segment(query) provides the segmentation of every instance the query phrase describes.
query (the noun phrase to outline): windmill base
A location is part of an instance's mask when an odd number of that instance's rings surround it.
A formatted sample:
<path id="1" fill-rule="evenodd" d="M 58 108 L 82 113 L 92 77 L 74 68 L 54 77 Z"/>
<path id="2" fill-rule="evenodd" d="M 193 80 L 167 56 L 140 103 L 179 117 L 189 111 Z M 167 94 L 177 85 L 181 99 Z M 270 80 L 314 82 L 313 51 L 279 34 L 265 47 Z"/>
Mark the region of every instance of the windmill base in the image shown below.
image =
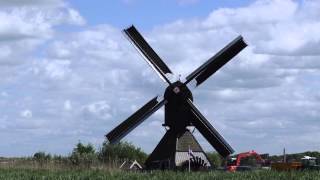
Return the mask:
<path id="1" fill-rule="evenodd" d="M 212 166 L 206 154 L 203 150 L 200 145 L 190 131 L 187 129 L 182 133 L 178 133 L 169 129 L 154 150 L 150 155 L 146 161 L 145 164 L 146 169 L 151 170 L 155 169 L 166 170 L 170 169 L 173 170 L 183 170 L 189 168 L 189 159 L 190 161 L 190 168 L 193 170 L 208 169 Z M 193 152 L 189 154 L 189 148 Z"/>

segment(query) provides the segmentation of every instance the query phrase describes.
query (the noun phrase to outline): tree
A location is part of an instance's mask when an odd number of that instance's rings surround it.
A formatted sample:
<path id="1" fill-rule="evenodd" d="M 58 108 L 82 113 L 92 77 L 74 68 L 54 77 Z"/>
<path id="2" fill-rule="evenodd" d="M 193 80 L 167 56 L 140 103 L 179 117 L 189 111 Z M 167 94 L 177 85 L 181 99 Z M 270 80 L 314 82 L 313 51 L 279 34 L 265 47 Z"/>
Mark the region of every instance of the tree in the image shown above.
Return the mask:
<path id="1" fill-rule="evenodd" d="M 33 157 L 35 161 L 36 160 L 50 160 L 51 159 L 51 155 L 48 153 L 47 155 L 45 152 L 41 151 L 37 152 L 36 152 Z"/>
<path id="2" fill-rule="evenodd" d="M 79 153 L 80 155 L 87 154 L 94 154 L 95 152 L 95 150 L 92 144 L 88 143 L 90 144 L 85 145 L 80 142 L 79 142 L 73 150 L 73 153 Z"/>
<path id="3" fill-rule="evenodd" d="M 147 157 L 147 154 L 140 149 L 141 148 L 136 147 L 130 143 L 126 142 L 121 142 L 117 144 L 112 145 L 107 142 L 104 142 L 102 147 L 100 150 L 99 154 L 99 158 L 105 162 L 107 161 L 114 160 L 136 160 L 140 163 L 144 163 Z"/>
<path id="4" fill-rule="evenodd" d="M 90 144 L 85 145 L 80 142 L 79 142 L 73 150 L 71 156 L 69 157 L 71 162 L 75 165 L 80 166 L 78 165 L 83 165 L 86 167 L 90 167 L 97 158 L 97 156 L 95 152 L 95 150 L 92 144 L 88 143 Z"/>
<path id="5" fill-rule="evenodd" d="M 37 162 L 41 164 L 39 165 L 42 165 L 46 162 L 50 161 L 52 157 L 51 156 L 49 153 L 47 155 L 45 152 L 41 151 L 37 152 L 33 155 L 33 159 Z"/>

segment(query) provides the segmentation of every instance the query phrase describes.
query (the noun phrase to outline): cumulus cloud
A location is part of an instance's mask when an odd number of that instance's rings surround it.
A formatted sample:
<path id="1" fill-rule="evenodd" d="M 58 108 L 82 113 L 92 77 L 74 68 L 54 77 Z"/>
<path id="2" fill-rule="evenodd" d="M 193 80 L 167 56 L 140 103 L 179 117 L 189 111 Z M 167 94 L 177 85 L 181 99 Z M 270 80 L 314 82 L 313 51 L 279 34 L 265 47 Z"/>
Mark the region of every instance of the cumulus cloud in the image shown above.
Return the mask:
<path id="1" fill-rule="evenodd" d="M 279 149 L 274 146 L 286 146 L 293 151 L 306 150 L 314 148 L 314 146 L 301 143 L 301 147 L 295 148 L 294 143 L 296 134 L 308 134 L 310 127 L 316 128 L 317 110 L 319 103 L 318 95 L 313 89 L 320 88 L 314 80 L 319 75 L 318 63 L 317 36 L 313 29 L 318 29 L 318 23 L 315 17 L 319 10 L 316 1 L 305 1 L 301 3 L 294 1 L 257 1 L 247 7 L 235 8 L 225 8 L 214 11 L 206 18 L 202 20 L 182 20 L 156 28 L 151 32 L 149 41 L 175 72 L 185 76 L 202 63 L 239 34 L 242 34 L 250 46 L 242 52 L 232 61 L 200 87 L 194 91 L 195 102 L 206 114 L 211 121 L 236 147 L 237 151 L 246 151 L 249 147 L 264 152 L 277 153 Z M 306 122 L 305 126 L 301 129 L 301 121 Z"/>
<path id="2" fill-rule="evenodd" d="M 12 7 L 29 6 L 57 6 L 62 5 L 65 3 L 61 0 L 3 0 L 1 1 L 0 2 L 0 7 Z"/>
<path id="3" fill-rule="evenodd" d="M 29 110 L 23 110 L 20 114 L 21 117 L 26 118 L 32 118 L 32 112 Z"/>
<path id="4" fill-rule="evenodd" d="M 94 115 L 92 116 L 94 117 L 90 116 L 86 119 L 91 120 L 93 120 L 99 118 L 104 119 L 108 119 L 113 116 L 109 112 L 111 108 L 109 104 L 105 101 L 101 101 L 97 102 L 90 104 L 85 107 L 84 108 L 83 112 L 87 114 L 85 115 L 86 117 L 88 113 L 89 114 Z"/>
<path id="5" fill-rule="evenodd" d="M 25 62 L 32 51 L 53 37 L 55 32 L 54 27 L 58 25 L 64 25 L 68 24 L 77 25 L 81 25 L 85 23 L 84 19 L 80 15 L 76 10 L 69 7 L 61 1 L 48 0 L 50 1 L 1 1 L 0 5 L 9 5 L 1 9 L 0 14 L 0 47 L 2 50 L 0 54 L 0 65 L 6 66 L 11 65 L 15 66 Z M 44 4 L 47 4 L 51 6 L 41 6 Z M 32 5 L 32 7 L 28 6 L 23 5 Z"/>
<path id="6" fill-rule="evenodd" d="M 64 103 L 64 109 L 68 111 L 72 110 L 72 105 L 70 101 L 71 100 L 66 100 Z"/>
<path id="7" fill-rule="evenodd" d="M 247 7 L 232 9 L 225 8 L 212 12 L 203 24 L 206 27 L 230 27 L 230 25 L 237 29 L 241 32 L 246 31 L 249 37 L 256 35 L 260 35 L 259 32 L 263 33 L 263 37 L 254 39 L 259 41 L 255 44 L 257 53 L 262 53 L 282 55 L 288 55 L 292 54 L 299 55 L 318 55 L 319 49 L 319 36 L 316 32 L 319 27 L 319 22 L 314 19 L 319 11 L 319 5 L 313 1 L 304 1 L 300 3 L 295 1 L 288 0 L 280 1 L 282 0 L 265 1 L 257 1 Z"/>
<path id="8" fill-rule="evenodd" d="M 186 19 L 158 26 L 149 32 L 142 31 L 147 40 L 173 71 L 176 75 L 181 74 L 182 79 L 240 34 L 250 45 L 246 49 L 199 87 L 193 90 L 195 103 L 210 121 L 238 152 L 254 149 L 260 152 L 279 153 L 284 145 L 289 151 L 316 150 L 319 141 L 314 139 L 310 129 L 315 132 L 319 130 L 318 126 L 320 98 L 318 80 L 320 75 L 318 58 L 319 34 L 318 21 L 320 4 L 316 1 L 259 0 L 245 7 L 235 8 L 224 8 L 212 11 L 207 17 L 190 20 Z M 80 25 L 85 22 L 78 12 L 62 2 L 62 6 L 51 6 L 49 11 L 41 11 L 43 6 L 37 5 L 38 10 L 34 11 L 27 6 L 18 6 L 25 11 L 18 13 L 13 4 L 5 8 L 12 8 L 0 13 L 0 18 L 10 18 L 16 22 L 2 22 L 0 26 L 0 37 L 1 43 L 0 64 L 2 77 L 0 87 L 0 108 L 3 112 L 0 116 L 0 135 L 6 137 L 7 142 L 0 146 L 5 151 L 15 144 L 32 145 L 31 149 L 26 149 L 24 154 L 35 152 L 41 148 L 52 153 L 67 153 L 79 139 L 100 144 L 104 139 L 103 135 L 129 116 L 146 102 L 157 94 L 162 95 L 166 85 L 144 61 L 121 33 L 121 29 L 109 25 L 87 26 L 76 32 L 57 32 L 56 26 L 64 24 Z M 165 131 L 161 126 L 163 119 L 163 109 L 161 109 L 125 138 L 142 147 L 150 153 Z M 212 149 L 196 131 L 199 138 L 207 150 Z M 69 144 L 60 149 L 59 143 Z M 43 50 L 40 56 L 33 51 Z M 42 145 L 49 142 L 51 146 L 47 147 Z M 19 152 L 10 152 L 14 154 L 23 154 Z M 24 138 L 17 138 L 17 133 Z M 24 110 L 30 111 L 29 116 Z"/>

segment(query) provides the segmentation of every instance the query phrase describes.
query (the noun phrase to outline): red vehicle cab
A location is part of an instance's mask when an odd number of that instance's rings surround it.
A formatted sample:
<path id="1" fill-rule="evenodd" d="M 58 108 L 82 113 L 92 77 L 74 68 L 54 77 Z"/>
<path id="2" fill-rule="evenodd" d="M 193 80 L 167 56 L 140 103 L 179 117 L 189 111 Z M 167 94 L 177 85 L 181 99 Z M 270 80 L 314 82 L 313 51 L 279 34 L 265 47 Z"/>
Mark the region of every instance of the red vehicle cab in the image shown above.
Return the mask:
<path id="1" fill-rule="evenodd" d="M 255 163 L 260 166 L 264 164 L 265 162 L 265 161 L 258 153 L 253 150 L 252 151 L 246 152 L 245 152 L 238 154 L 234 157 L 229 158 L 227 161 L 227 163 L 226 170 L 230 172 L 240 171 L 251 170 L 254 168 L 252 165 L 243 165 L 242 162 L 245 158 L 254 158 L 256 162 Z"/>

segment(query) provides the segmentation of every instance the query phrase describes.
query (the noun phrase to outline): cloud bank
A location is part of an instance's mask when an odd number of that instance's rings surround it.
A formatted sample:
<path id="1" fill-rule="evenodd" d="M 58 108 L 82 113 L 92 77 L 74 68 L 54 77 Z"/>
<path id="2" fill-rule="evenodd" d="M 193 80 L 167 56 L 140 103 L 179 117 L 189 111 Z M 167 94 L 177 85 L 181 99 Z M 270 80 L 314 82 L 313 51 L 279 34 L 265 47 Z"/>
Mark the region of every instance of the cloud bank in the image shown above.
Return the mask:
<path id="1" fill-rule="evenodd" d="M 34 0 L 35 1 L 3 1 L 0 5 L 0 76 L 0 136 L 4 138 L 0 146 L 0 156 L 29 155 L 39 150 L 44 150 L 48 152 L 67 154 L 78 140 L 94 143 L 98 146 L 104 139 L 104 135 L 155 95 L 161 94 L 166 86 L 138 54 L 118 29 L 107 23 L 92 27 L 85 24 L 85 20 L 79 12 L 63 1 L 51 0 L 46 2 Z M 320 36 L 319 20 L 320 5 L 319 1 L 259 0 L 245 7 L 233 8 L 221 8 L 213 11 L 204 18 L 179 20 L 168 24 L 158 25 L 150 31 L 141 31 L 151 45 L 175 73 L 186 76 L 239 34 L 243 36 L 250 46 L 198 88 L 193 91 L 195 103 L 210 121 L 238 152 L 254 149 L 260 152 L 280 153 L 284 146 L 291 152 L 318 150 L 320 141 L 315 137 L 319 134 L 320 102 L 319 84 L 320 68 L 319 58 Z M 163 121 L 163 109 L 161 109 L 125 138 L 149 152 L 153 150 L 165 131 L 161 125 Z M 60 26 L 85 26 L 75 31 L 63 31 Z M 196 131 L 202 145 L 208 150 L 212 149 Z M 12 150 L 18 146 L 22 148 Z"/>

